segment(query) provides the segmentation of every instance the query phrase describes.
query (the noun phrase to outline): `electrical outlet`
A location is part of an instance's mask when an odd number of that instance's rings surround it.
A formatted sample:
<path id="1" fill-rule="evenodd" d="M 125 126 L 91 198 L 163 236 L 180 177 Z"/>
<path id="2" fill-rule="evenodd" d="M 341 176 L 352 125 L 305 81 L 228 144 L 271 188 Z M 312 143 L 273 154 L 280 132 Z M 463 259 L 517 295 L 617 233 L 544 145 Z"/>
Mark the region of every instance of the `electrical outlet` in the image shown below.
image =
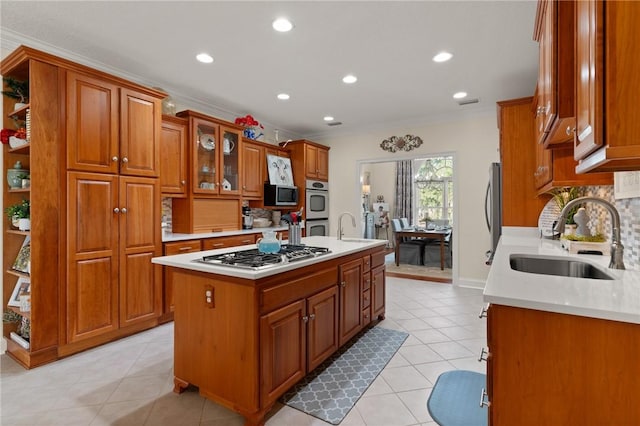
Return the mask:
<path id="1" fill-rule="evenodd" d="M 207 308 L 212 309 L 215 307 L 214 288 L 214 287 L 210 285 L 206 285 L 208 286 L 205 286 L 205 304 Z"/>

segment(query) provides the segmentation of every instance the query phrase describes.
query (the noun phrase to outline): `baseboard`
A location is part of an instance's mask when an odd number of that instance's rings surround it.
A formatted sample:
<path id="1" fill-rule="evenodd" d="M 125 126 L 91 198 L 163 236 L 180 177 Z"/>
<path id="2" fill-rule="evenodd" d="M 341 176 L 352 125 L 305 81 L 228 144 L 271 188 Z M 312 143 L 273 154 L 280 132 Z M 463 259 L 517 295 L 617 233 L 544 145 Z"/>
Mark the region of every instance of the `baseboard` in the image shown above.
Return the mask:
<path id="1" fill-rule="evenodd" d="M 483 290 L 485 286 L 486 282 L 486 280 L 482 280 L 469 278 L 460 278 L 456 280 L 454 280 L 454 285 L 456 286 L 468 288 L 474 288 Z"/>

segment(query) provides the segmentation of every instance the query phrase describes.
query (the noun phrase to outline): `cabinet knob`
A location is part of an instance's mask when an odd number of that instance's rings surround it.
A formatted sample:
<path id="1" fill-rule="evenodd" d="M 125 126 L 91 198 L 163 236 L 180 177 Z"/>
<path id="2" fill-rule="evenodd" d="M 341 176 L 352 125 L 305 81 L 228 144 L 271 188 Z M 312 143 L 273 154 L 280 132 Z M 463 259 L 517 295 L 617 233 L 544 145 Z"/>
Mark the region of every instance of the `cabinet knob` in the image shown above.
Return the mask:
<path id="1" fill-rule="evenodd" d="M 113 156 L 112 158 L 112 162 L 116 162 L 118 161 L 118 157 L 117 156 Z"/>
<path id="2" fill-rule="evenodd" d="M 128 163 L 128 159 L 127 157 L 123 157 L 122 159 L 122 163 Z"/>
<path id="3" fill-rule="evenodd" d="M 113 209 L 113 212 L 117 214 L 118 213 L 120 212 L 120 209 L 116 207 L 116 208 Z"/>
<path id="4" fill-rule="evenodd" d="M 315 320 L 315 314 L 310 314 L 309 317 L 309 319 L 313 320 L 314 318 Z"/>
<path id="5" fill-rule="evenodd" d="M 306 323 L 308 322 L 309 318 L 309 317 L 305 315 L 305 316 L 302 317 L 303 322 Z"/>
<path id="6" fill-rule="evenodd" d="M 576 129 L 575 127 L 573 128 L 570 127 L 572 126 L 567 126 L 566 131 L 566 135 L 569 136 L 573 133 L 575 133 Z"/>
<path id="7" fill-rule="evenodd" d="M 127 212 L 127 210 L 124 206 L 121 210 L 122 215 L 123 214 L 126 214 Z"/>
<path id="8" fill-rule="evenodd" d="M 344 281 L 343 280 L 340 284 L 341 287 L 346 287 L 346 282 Z"/>
<path id="9" fill-rule="evenodd" d="M 181 182 L 181 185 L 185 186 L 183 185 L 186 185 L 186 181 L 185 180 L 181 180 L 180 184 Z"/>

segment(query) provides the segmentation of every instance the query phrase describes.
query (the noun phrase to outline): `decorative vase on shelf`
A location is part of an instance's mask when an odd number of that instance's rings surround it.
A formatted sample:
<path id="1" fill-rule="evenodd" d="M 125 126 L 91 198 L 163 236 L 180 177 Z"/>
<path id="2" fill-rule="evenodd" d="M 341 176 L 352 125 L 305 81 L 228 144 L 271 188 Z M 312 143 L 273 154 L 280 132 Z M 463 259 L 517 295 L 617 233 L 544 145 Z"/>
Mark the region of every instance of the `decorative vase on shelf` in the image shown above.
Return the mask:
<path id="1" fill-rule="evenodd" d="M 588 220 L 589 220 L 585 208 L 581 206 L 578 210 L 574 216 L 574 220 L 576 224 L 576 229 L 575 234 L 578 236 L 586 236 L 590 234 L 589 230 L 587 226 Z"/>
<path id="2" fill-rule="evenodd" d="M 18 229 L 21 231 L 25 231 L 30 230 L 30 219 L 28 218 L 20 218 L 18 221 Z"/>
<path id="3" fill-rule="evenodd" d="M 7 181 L 10 189 L 17 189 L 22 187 L 22 179 L 28 175 L 29 171 L 22 168 L 22 165 L 20 161 L 17 161 L 11 169 L 7 169 Z"/>

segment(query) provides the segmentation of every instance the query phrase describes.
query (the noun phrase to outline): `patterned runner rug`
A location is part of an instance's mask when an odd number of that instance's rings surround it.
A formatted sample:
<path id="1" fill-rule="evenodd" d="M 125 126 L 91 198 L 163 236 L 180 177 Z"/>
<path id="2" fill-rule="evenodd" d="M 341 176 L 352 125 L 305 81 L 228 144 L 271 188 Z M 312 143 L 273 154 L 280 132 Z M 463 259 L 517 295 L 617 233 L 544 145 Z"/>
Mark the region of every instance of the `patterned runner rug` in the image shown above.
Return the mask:
<path id="1" fill-rule="evenodd" d="M 361 332 L 335 354 L 324 362 L 280 398 L 283 403 L 322 420 L 335 425 L 339 424 L 390 360 L 408 336 L 408 333 L 379 327 L 372 327 Z"/>

